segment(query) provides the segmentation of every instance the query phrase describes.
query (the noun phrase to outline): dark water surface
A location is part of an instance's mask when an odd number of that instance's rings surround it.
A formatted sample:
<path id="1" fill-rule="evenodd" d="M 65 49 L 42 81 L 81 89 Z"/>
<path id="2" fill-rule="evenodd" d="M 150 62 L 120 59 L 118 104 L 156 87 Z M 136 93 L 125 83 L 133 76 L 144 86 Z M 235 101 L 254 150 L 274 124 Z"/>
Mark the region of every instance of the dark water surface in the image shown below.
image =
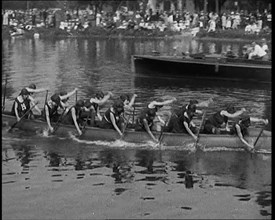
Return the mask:
<path id="1" fill-rule="evenodd" d="M 158 150 L 148 146 L 141 146 L 123 142 L 80 142 L 76 140 L 29 134 L 16 130 L 12 133 L 8 133 L 2 127 L 2 219 L 58 219 L 125 218 L 180 218 L 185 219 L 212 218 L 222 218 L 271 219 L 271 156 L 264 154 L 250 155 L 242 151 L 228 151 L 221 149 L 201 152 Z M 243 45 L 236 43 L 201 42 L 188 39 L 178 40 L 122 40 L 116 39 L 104 40 L 88 39 L 46 40 L 18 38 L 2 41 L 2 92 L 4 85 L 4 78 L 9 78 L 6 90 L 6 109 L 11 109 L 12 101 L 23 87 L 33 83 L 39 87 L 50 87 L 49 95 L 62 90 L 71 90 L 78 86 L 78 98 L 89 98 L 96 90 L 111 91 L 117 96 L 124 92 L 138 94 L 136 101 L 137 110 L 145 106 L 146 102 L 168 94 L 177 98 L 176 106 L 194 99 L 202 101 L 214 96 L 215 104 L 208 109 L 208 114 L 229 103 L 234 103 L 239 108 L 244 107 L 248 109 L 252 116 L 271 119 L 271 85 L 267 84 L 224 82 L 211 80 L 171 79 L 155 77 L 138 76 L 131 72 L 130 59 L 131 54 L 146 54 L 155 49 L 166 55 L 173 55 L 175 51 L 179 53 L 189 51 L 193 53 L 199 52 L 220 53 L 231 47 L 236 53 Z M 39 93 L 35 95 L 41 109 L 45 100 L 45 93 Z M 101 109 L 102 112 L 106 110 L 113 100 L 109 100 Z M 75 101 L 74 96 L 69 102 Z M 270 124 L 267 129 L 271 130 Z"/>

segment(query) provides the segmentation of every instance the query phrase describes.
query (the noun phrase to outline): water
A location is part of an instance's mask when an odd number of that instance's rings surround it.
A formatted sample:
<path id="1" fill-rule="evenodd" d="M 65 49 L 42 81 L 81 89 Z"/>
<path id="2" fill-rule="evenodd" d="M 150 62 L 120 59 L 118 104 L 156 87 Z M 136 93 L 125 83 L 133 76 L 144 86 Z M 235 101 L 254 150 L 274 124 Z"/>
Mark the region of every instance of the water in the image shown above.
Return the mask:
<path id="1" fill-rule="evenodd" d="M 85 143 L 70 139 L 63 139 L 30 134 L 17 130 L 10 134 L 2 127 L 2 218 L 7 219 L 37 219 L 144 218 L 220 218 L 271 219 L 271 156 L 266 154 L 249 155 L 243 151 L 228 151 L 221 149 L 202 152 L 166 150 L 154 149 L 149 145 L 141 146 L 130 143 L 90 142 Z M 167 94 L 177 98 L 176 107 L 193 99 L 204 101 L 211 97 L 215 97 L 215 103 L 207 110 L 208 115 L 224 105 L 233 102 L 239 108 L 244 107 L 248 109 L 252 116 L 271 119 L 271 85 L 265 84 L 206 81 L 185 79 L 179 80 L 155 77 L 138 76 L 131 72 L 130 59 L 131 54 L 145 54 L 155 50 L 167 55 L 173 55 L 175 45 L 178 53 L 189 51 L 193 53 L 198 52 L 221 53 L 230 45 L 234 51 L 239 51 L 242 45 L 237 43 L 223 43 L 190 41 L 190 39 L 176 40 L 133 40 L 112 39 L 108 40 L 92 39 L 43 40 L 18 38 L 2 41 L 2 92 L 4 85 L 4 78 L 8 78 L 5 107 L 10 110 L 12 101 L 23 87 L 33 83 L 39 87 L 50 87 L 49 96 L 56 91 L 69 90 L 78 87 L 78 99 L 89 97 L 97 90 L 111 91 L 117 96 L 125 92 L 137 94 L 136 103 L 138 111 L 147 102 Z M 39 107 L 42 108 L 45 98 L 45 93 L 39 93 L 34 96 L 39 102 Z M 105 111 L 112 102 L 110 99 L 101 109 L 101 113 Z M 76 98 L 72 97 L 69 102 L 74 103 Z M 199 122 L 200 118 L 195 118 L 195 123 Z M 271 131 L 271 124 L 266 128 Z"/>

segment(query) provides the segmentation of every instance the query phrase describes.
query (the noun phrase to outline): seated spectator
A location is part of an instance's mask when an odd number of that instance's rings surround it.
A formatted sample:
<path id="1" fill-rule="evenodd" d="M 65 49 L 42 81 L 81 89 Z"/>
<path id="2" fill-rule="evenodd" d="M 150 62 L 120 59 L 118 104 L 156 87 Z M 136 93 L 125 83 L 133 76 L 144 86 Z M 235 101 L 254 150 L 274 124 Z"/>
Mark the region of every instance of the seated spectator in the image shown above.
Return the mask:
<path id="1" fill-rule="evenodd" d="M 266 60 L 264 61 L 268 60 L 268 56 L 266 52 L 262 49 L 262 47 L 255 42 L 254 41 L 251 45 L 253 46 L 253 51 L 249 54 L 248 59 L 257 59 Z"/>

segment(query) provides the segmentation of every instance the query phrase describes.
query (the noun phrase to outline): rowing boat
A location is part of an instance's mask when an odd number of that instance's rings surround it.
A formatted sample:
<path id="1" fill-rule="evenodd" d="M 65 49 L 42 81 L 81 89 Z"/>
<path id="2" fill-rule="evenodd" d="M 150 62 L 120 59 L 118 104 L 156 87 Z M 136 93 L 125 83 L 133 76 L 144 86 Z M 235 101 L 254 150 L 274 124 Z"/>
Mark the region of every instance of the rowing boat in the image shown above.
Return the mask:
<path id="1" fill-rule="evenodd" d="M 131 62 L 132 71 L 138 74 L 141 74 L 153 76 L 163 76 L 179 78 L 184 78 L 188 77 L 195 78 L 205 78 L 235 81 L 255 81 L 265 83 L 271 83 L 271 61 L 249 60 L 245 59 L 229 58 L 223 57 L 219 55 L 214 55 L 204 56 L 199 59 L 194 57 L 153 55 L 132 55 Z"/>
<path id="2" fill-rule="evenodd" d="M 220 135 L 200 134 L 199 144 L 205 147 L 211 147 L 240 148 L 244 147 L 243 143 L 239 139 L 237 136 L 231 135 Z M 83 135 L 81 135 L 81 139 L 94 141 L 95 140 L 114 141 L 120 138 L 118 134 L 115 130 L 109 129 L 103 129 L 95 127 L 86 126 L 86 129 Z M 163 132 L 162 144 L 165 145 L 169 150 L 169 146 L 173 146 L 183 147 L 194 142 L 193 140 L 188 134 L 170 133 Z M 23 119 L 15 126 L 18 128 L 26 131 L 33 132 L 42 132 L 47 129 L 47 123 L 40 119 Z M 138 132 L 131 129 L 126 129 L 123 139 L 124 141 L 132 143 L 147 143 L 151 140 L 149 136 L 146 132 Z M 257 143 L 257 149 L 271 150 L 271 131 L 264 131 L 259 139 Z M 55 135 L 62 136 L 68 136 L 68 132 L 76 132 L 75 126 L 71 125 L 60 124 L 59 128 L 56 130 Z M 6 113 L 2 113 L 2 126 L 10 126 L 16 122 L 16 118 Z M 249 137 L 246 137 L 248 140 L 254 142 L 256 139 L 261 129 L 253 128 L 249 129 Z M 154 135 L 159 136 L 159 132 L 155 132 Z"/>

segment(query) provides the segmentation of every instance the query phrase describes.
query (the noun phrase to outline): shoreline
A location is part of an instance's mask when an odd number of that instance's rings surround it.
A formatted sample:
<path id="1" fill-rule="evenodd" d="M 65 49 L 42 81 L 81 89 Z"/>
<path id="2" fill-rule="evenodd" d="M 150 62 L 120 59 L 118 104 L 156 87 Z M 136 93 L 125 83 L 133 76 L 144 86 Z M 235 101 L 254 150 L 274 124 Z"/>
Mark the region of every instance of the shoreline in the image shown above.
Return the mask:
<path id="1" fill-rule="evenodd" d="M 76 31 L 68 32 L 64 30 L 60 29 L 46 28 L 35 28 L 35 29 L 27 31 L 22 35 L 17 35 L 26 38 L 34 38 L 34 34 L 37 33 L 39 34 L 39 38 L 43 39 L 52 38 L 60 39 L 71 38 L 94 38 L 117 39 L 115 38 L 124 39 L 160 39 L 179 40 L 183 38 L 190 38 L 195 40 L 208 41 L 223 41 L 228 42 L 232 41 L 245 42 L 258 41 L 263 38 L 266 38 L 269 43 L 271 43 L 271 37 L 272 33 L 267 33 L 256 35 L 244 35 L 239 29 L 238 32 L 234 31 L 233 30 L 231 34 L 229 31 L 221 31 L 214 33 L 210 33 L 198 32 L 197 36 L 192 36 L 191 32 L 187 31 L 180 33 L 174 33 L 170 31 L 161 32 L 153 31 L 148 31 L 118 30 L 108 30 L 100 28 L 90 28 L 84 31 Z M 2 40 L 12 38 L 18 36 L 11 36 L 9 32 L 10 28 L 8 27 L 2 26 Z M 232 34 L 232 36 L 228 35 Z"/>

